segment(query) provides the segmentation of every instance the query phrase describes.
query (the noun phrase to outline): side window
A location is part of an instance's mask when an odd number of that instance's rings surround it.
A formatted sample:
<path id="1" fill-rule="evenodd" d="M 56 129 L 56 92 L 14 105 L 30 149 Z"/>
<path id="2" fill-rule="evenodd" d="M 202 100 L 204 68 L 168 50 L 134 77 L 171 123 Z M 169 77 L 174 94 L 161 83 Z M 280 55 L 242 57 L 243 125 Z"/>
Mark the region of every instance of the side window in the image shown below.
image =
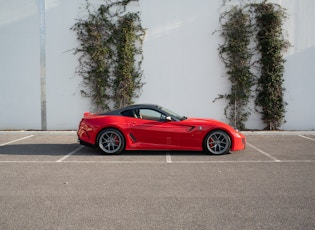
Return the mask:
<path id="1" fill-rule="evenodd" d="M 134 117 L 133 111 L 131 110 L 125 110 L 127 111 L 123 111 L 121 114 L 124 116 L 130 117 Z"/>
<path id="2" fill-rule="evenodd" d="M 141 115 L 142 119 L 158 121 L 165 121 L 166 119 L 165 115 L 161 114 L 161 113 L 154 110 L 148 109 L 140 109 L 140 111 L 139 111 Z"/>

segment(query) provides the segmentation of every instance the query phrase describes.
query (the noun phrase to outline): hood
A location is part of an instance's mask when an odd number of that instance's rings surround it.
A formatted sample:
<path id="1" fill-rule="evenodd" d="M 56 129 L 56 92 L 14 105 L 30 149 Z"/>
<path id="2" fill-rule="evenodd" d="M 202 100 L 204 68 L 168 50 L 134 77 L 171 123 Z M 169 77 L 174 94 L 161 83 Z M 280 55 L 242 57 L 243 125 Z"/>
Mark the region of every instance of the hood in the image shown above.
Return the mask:
<path id="1" fill-rule="evenodd" d="M 187 119 L 183 121 L 181 121 L 193 126 L 199 125 L 210 126 L 219 126 L 226 129 L 230 130 L 233 129 L 232 127 L 225 123 L 214 119 L 206 118 L 187 118 Z"/>
<path id="2" fill-rule="evenodd" d="M 222 122 L 214 119 L 206 118 L 188 118 L 184 121 L 188 122 L 197 123 L 219 123 L 226 124 Z"/>

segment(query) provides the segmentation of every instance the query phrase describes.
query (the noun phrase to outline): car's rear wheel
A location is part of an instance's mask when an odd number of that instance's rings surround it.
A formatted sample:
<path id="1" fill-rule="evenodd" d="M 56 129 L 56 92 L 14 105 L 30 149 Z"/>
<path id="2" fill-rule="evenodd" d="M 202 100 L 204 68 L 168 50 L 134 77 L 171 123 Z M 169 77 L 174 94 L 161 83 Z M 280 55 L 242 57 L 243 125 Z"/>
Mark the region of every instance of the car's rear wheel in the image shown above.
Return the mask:
<path id="1" fill-rule="evenodd" d="M 204 149 L 211 154 L 218 155 L 224 154 L 228 153 L 231 147 L 231 140 L 228 134 L 225 132 L 221 130 L 214 130 L 207 135 L 204 141 Z"/>
<path id="2" fill-rule="evenodd" d="M 102 151 L 107 154 L 118 154 L 124 149 L 125 145 L 125 140 L 123 136 L 120 131 L 119 131 L 115 129 L 109 128 L 100 132 L 97 139 L 98 148 Z"/>

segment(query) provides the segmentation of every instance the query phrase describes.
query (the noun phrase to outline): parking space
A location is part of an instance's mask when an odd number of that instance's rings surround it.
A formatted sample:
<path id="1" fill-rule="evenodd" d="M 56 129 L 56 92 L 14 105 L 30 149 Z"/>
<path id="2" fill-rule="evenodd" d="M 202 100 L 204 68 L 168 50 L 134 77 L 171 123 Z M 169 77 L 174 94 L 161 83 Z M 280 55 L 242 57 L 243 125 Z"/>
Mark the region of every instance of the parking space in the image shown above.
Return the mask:
<path id="1" fill-rule="evenodd" d="M 249 143 L 250 143 L 260 149 L 261 149 L 280 161 L 315 161 L 315 136 L 309 135 L 309 139 L 304 138 L 299 135 L 274 135 L 272 136 L 249 136 Z"/>
<path id="2" fill-rule="evenodd" d="M 85 147 L 77 144 L 76 132 L 0 132 L 0 229 L 190 229 L 315 229 L 315 201 L 315 132 L 299 132 L 245 133 L 248 143 L 245 150 L 218 156 L 210 155 L 200 152 L 136 151 L 123 152 L 118 155 L 104 155 L 96 149 Z"/>
<path id="3" fill-rule="evenodd" d="M 27 135 L 26 133 L 22 132 L 4 132 L 0 133 L 0 146 L 8 145 L 12 143 L 13 143 L 29 138 L 33 136 L 34 135 Z"/>
<path id="4" fill-rule="evenodd" d="M 78 145 L 76 142 L 75 133 L 73 132 L 48 133 L 42 132 L 5 132 L 7 133 L 2 132 L 0 135 L 0 161 L 56 161 L 62 157 L 68 154 L 78 147 Z"/>
<path id="5" fill-rule="evenodd" d="M 203 152 L 151 151 L 132 151 L 124 152 L 118 155 L 104 155 L 96 149 L 78 145 L 76 134 L 73 130 L 69 132 L 0 132 L 0 162 L 28 161 L 65 162 L 80 162 L 131 163 L 192 163 L 239 162 L 279 162 L 306 161 L 315 162 L 315 137 L 314 132 L 305 132 L 301 134 L 299 132 L 283 133 L 280 132 L 261 135 L 250 132 L 246 133 L 248 145 L 244 151 L 234 152 L 220 156 L 209 155 Z"/>

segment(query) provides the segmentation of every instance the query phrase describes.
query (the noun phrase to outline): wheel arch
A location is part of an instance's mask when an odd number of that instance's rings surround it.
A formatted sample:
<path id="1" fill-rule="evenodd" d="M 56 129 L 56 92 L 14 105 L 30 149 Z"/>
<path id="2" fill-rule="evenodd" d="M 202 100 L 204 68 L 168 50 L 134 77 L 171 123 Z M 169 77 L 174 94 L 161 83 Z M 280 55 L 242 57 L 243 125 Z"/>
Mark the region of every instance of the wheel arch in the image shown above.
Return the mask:
<path id="1" fill-rule="evenodd" d="M 99 136 L 104 130 L 111 129 L 117 130 L 122 136 L 124 139 L 124 145 L 123 149 L 127 148 L 126 147 L 126 140 L 127 140 L 125 135 L 123 131 L 119 128 L 115 126 L 107 126 L 102 128 L 97 132 L 97 133 L 95 137 L 95 146 L 98 147 L 99 143 L 98 144 L 99 138 Z"/>
<path id="2" fill-rule="evenodd" d="M 218 131 L 222 131 L 228 134 L 229 137 L 231 141 L 231 146 L 233 143 L 233 136 L 227 129 L 221 128 L 216 128 L 214 129 L 208 130 L 205 134 L 203 138 L 203 142 L 205 140 L 209 133 L 210 134 L 211 132 Z"/>
<path id="3" fill-rule="evenodd" d="M 230 148 L 231 150 L 234 144 L 233 136 L 230 131 L 224 128 L 220 128 L 222 127 L 218 128 L 217 128 L 209 130 L 204 136 L 202 141 L 202 145 L 203 151 L 207 151 L 205 144 L 206 140 L 206 139 L 210 133 L 217 131 L 221 131 L 226 133 L 227 134 L 229 138 L 231 143 Z"/>

